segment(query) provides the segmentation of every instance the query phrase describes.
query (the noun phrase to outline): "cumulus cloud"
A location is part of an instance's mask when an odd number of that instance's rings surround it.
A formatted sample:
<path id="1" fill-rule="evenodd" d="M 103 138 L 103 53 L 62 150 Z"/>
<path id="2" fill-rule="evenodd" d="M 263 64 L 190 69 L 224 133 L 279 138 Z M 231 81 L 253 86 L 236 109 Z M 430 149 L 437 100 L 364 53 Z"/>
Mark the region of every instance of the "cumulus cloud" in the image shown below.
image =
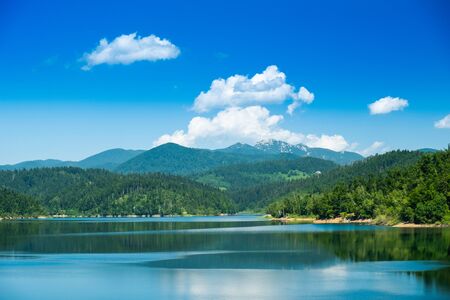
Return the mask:
<path id="1" fill-rule="evenodd" d="M 434 125 L 437 128 L 442 129 L 446 128 L 450 128 L 450 113 L 443 118 L 442 119 L 435 122 Z"/>
<path id="2" fill-rule="evenodd" d="M 244 108 L 238 107 L 232 107 L 224 109 L 211 118 L 197 116 L 191 120 L 186 131 L 182 130 L 178 130 L 171 134 L 166 134 L 162 136 L 154 142 L 155 146 L 170 142 L 192 147 L 205 147 L 213 148 L 224 147 L 236 142 L 242 142 L 253 144 L 261 140 L 275 139 L 287 142 L 293 144 L 303 143 L 311 147 L 320 147 L 338 151 L 346 150 L 351 146 L 341 135 L 321 135 L 319 136 L 311 134 L 306 135 L 281 128 L 280 123 L 283 119 L 283 115 L 272 115 L 268 109 L 260 106 L 249 106 Z"/>
<path id="3" fill-rule="evenodd" d="M 194 110 L 200 113 L 208 111 L 212 109 L 219 108 L 259 104 L 281 103 L 288 99 L 296 99 L 300 96 L 295 92 L 295 87 L 286 82 L 286 76 L 283 72 L 279 71 L 277 66 L 273 65 L 267 67 L 262 73 L 258 73 L 251 77 L 240 75 L 236 75 L 223 79 L 221 78 L 213 80 L 208 91 L 200 93 L 196 98 L 193 107 Z M 311 96 L 305 95 L 309 100 Z M 303 95 L 305 92 L 299 91 Z M 311 101 L 304 103 L 310 103 Z"/>
<path id="4" fill-rule="evenodd" d="M 392 97 L 388 96 L 380 99 L 370 104 L 369 105 L 370 114 L 374 115 L 377 114 L 386 114 L 391 112 L 394 111 L 402 110 L 409 105 L 408 100 L 397 97 Z"/>
<path id="5" fill-rule="evenodd" d="M 293 101 L 288 107 L 287 112 L 287 114 L 288 112 L 291 116 L 297 107 L 298 108 L 301 104 L 302 103 L 311 104 L 314 100 L 314 94 L 308 91 L 305 87 L 301 87 L 299 90 L 298 94 L 297 94 L 293 97 Z"/>
<path id="6" fill-rule="evenodd" d="M 308 91 L 305 87 L 301 87 L 298 93 L 298 99 L 303 102 L 309 104 L 313 102 L 314 98 L 314 94 Z"/>
<path id="7" fill-rule="evenodd" d="M 308 134 L 303 141 L 303 143 L 310 147 L 314 147 L 330 149 L 336 151 L 340 151 L 349 150 L 354 147 L 348 143 L 343 136 L 339 135 L 322 135 L 318 136 L 313 134 Z"/>
<path id="8" fill-rule="evenodd" d="M 180 53 L 179 48 L 166 39 L 162 39 L 154 35 L 143 37 L 137 36 L 136 32 L 128 35 L 122 35 L 109 42 L 105 39 L 100 40 L 99 44 L 91 53 L 85 53 L 82 59 L 86 64 L 81 68 L 84 70 L 89 70 L 93 67 L 100 64 L 122 64 L 127 65 L 139 61 L 153 61 L 171 59 L 176 58 Z"/>
<path id="9" fill-rule="evenodd" d="M 370 156 L 378 153 L 387 152 L 385 151 L 389 148 L 385 147 L 385 143 L 380 141 L 375 141 L 374 143 L 365 149 L 361 151 L 358 152 L 365 157 Z"/>

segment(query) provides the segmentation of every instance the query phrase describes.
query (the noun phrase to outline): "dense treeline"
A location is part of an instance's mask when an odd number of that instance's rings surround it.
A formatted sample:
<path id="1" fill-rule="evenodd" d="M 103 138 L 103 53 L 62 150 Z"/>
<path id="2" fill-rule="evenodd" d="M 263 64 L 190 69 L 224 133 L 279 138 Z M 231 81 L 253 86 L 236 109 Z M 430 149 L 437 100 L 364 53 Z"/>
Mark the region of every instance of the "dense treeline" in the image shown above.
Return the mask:
<path id="1" fill-rule="evenodd" d="M 71 167 L 64 167 L 13 171 L 0 171 L 0 187 L 4 187 L 33 198 L 45 209 L 45 213 L 51 214 L 88 215 L 122 215 L 135 214 L 139 215 L 170 214 L 207 214 L 230 213 L 234 212 L 235 208 L 232 202 L 223 192 L 185 178 L 159 174 L 135 175 L 124 175 L 112 173 L 104 170 L 94 169 L 85 170 Z M 0 210 L 0 214 L 6 214 L 7 210 Z"/>
<path id="2" fill-rule="evenodd" d="M 306 179 L 272 183 L 270 183 L 239 188 L 229 193 L 240 209 L 241 208 L 262 209 L 271 203 L 276 199 L 293 192 L 302 193 L 317 193 L 325 191 L 340 183 L 350 183 L 354 178 L 363 177 L 367 177 L 382 174 L 393 168 L 400 168 L 412 165 L 419 160 L 423 153 L 415 151 L 394 151 L 380 155 L 375 155 L 364 160 L 355 162 L 350 165 L 337 167 L 323 173 L 319 176 L 312 176 Z"/>
<path id="3" fill-rule="evenodd" d="M 90 215 L 153 215 L 233 213 L 237 211 L 264 209 L 269 205 L 268 212 L 278 217 L 290 214 L 303 215 L 314 215 L 320 218 L 331 218 L 341 216 L 354 219 L 369 218 L 420 223 L 431 223 L 443 220 L 448 210 L 449 200 L 449 150 L 432 154 L 407 151 L 395 151 L 371 157 L 348 166 L 339 166 L 329 161 L 309 157 L 296 159 L 288 158 L 272 161 L 236 164 L 221 167 L 193 177 L 201 182 L 196 182 L 184 177 L 159 174 L 120 174 L 98 169 L 83 169 L 71 167 L 48 168 L 10 171 L 0 171 L 0 216 L 29 216 L 43 214 Z M 218 187 L 227 188 L 226 192 L 219 191 Z"/>
<path id="4" fill-rule="evenodd" d="M 338 165 L 330 161 L 311 157 L 296 158 L 291 156 L 287 156 L 282 159 L 272 160 L 261 162 L 234 164 L 217 168 L 205 173 L 194 176 L 193 178 L 200 182 L 217 187 L 224 188 L 231 190 L 246 188 L 251 186 L 267 184 L 306 178 L 309 175 L 313 174 L 318 171 L 325 172 L 338 167 Z"/>
<path id="5" fill-rule="evenodd" d="M 9 189 L 3 188 L 0 187 L 0 216 L 12 217 L 21 216 L 37 216 L 43 212 L 42 208 L 37 201 L 30 196 L 18 193 Z"/>
<path id="6" fill-rule="evenodd" d="M 268 207 L 268 213 L 278 217 L 285 216 L 289 214 L 304 215 L 314 215 L 320 218 L 326 218 L 343 217 L 355 219 L 370 218 L 377 218 L 383 222 L 398 222 L 429 223 L 442 222 L 448 213 L 450 202 L 450 150 L 430 154 L 422 155 L 419 161 L 409 167 L 407 163 L 415 160 L 407 160 L 396 164 L 386 172 L 370 173 L 363 172 L 362 176 L 358 176 L 349 181 L 341 181 L 328 189 L 326 184 L 324 190 L 318 193 L 313 190 L 297 190 L 283 197 Z M 387 161 L 401 153 L 397 152 L 386 155 L 380 155 L 376 159 L 382 158 L 382 162 Z"/>

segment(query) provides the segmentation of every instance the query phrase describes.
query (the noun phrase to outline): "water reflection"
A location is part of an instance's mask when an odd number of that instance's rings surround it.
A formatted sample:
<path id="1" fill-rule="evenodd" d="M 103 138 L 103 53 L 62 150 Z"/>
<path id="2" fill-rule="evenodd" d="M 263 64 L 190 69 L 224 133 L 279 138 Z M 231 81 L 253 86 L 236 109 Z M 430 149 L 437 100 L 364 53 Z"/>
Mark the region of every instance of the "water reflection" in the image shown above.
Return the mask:
<path id="1" fill-rule="evenodd" d="M 186 269 L 275 269 L 296 270 L 309 268 L 313 267 L 318 268 L 328 267 L 336 264 L 337 259 L 328 253 L 324 253 L 308 251 L 248 251 L 244 252 L 231 252 L 189 255 L 181 258 L 153 261 L 145 264 L 150 267 Z"/>
<path id="2" fill-rule="evenodd" d="M 235 219 L 213 218 L 142 220 L 94 220 L 0 222 L 0 287 L 12 292 L 10 299 L 27 299 L 15 296 L 14 285 L 25 282 L 39 290 L 53 285 L 52 279 L 71 291 L 77 283 L 69 278 L 55 276 L 60 273 L 81 275 L 80 280 L 92 280 L 101 287 L 103 280 L 115 282 L 117 276 L 127 275 L 117 288 L 127 283 L 135 286 L 140 281 L 143 286 L 134 288 L 144 296 L 150 287 L 161 297 L 224 298 L 242 296 L 262 298 L 284 293 L 286 299 L 301 292 L 307 295 L 327 298 L 333 293 L 334 297 L 360 296 L 382 297 L 396 295 L 438 297 L 449 297 L 450 273 L 449 263 L 450 243 L 450 230 L 442 228 L 416 229 L 401 229 L 350 224 L 344 225 L 275 225 L 269 221 L 255 217 L 240 217 Z M 98 296 L 109 300 L 121 294 L 121 290 L 112 295 L 107 293 Z M 41 273 L 40 285 L 28 275 Z M 236 294 L 236 287 L 245 283 L 246 288 Z M 306 284 L 320 285 L 320 290 L 309 288 Z M 133 273 L 150 281 L 135 280 Z M 258 291 L 250 290 L 250 286 L 258 286 Z M 72 291 L 80 299 L 87 297 Z M 105 290 L 110 286 L 104 282 Z"/>

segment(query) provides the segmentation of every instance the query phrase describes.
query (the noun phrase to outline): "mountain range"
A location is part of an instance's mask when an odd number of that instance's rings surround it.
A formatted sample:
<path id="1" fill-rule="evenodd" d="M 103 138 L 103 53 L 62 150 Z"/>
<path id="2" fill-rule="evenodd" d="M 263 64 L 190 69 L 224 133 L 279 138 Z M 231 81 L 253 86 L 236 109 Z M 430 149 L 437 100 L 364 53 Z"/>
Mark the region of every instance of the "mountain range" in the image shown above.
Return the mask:
<path id="1" fill-rule="evenodd" d="M 237 211 L 269 212 L 276 216 L 292 213 L 331 218 L 344 213 L 366 218 L 378 217 L 386 220 L 425 223 L 443 222 L 450 223 L 448 208 L 449 149 L 445 151 L 393 151 L 363 159 L 348 165 L 339 165 L 331 161 L 307 156 L 301 157 L 292 153 L 287 144 L 273 143 L 260 143 L 255 147 L 242 144 L 219 150 L 192 149 L 174 144 L 166 144 L 136 155 L 115 168 L 116 172 L 106 170 L 74 167 L 33 168 L 14 171 L 0 171 L 0 216 L 34 216 L 44 214 L 91 215 L 152 215 L 233 213 Z M 127 157 L 116 156 L 112 151 L 84 162 L 110 166 L 111 160 L 116 164 Z M 274 144 L 282 145 L 283 151 L 277 152 Z M 50 160 L 44 162 L 50 165 L 59 163 Z M 177 173 L 186 177 L 160 173 Z M 274 146 L 271 151 L 265 149 Z M 42 161 L 30 165 L 39 165 Z"/>
<path id="2" fill-rule="evenodd" d="M 339 152 L 323 148 L 314 148 L 301 144 L 293 145 L 282 141 L 270 139 L 270 140 L 261 141 L 252 146 L 245 144 L 235 144 L 225 149 L 220 150 L 223 151 L 237 153 L 249 153 L 286 154 L 290 154 L 301 157 L 311 157 L 329 160 L 342 165 L 349 164 L 355 161 L 365 158 L 359 154 L 354 152 L 344 151 Z"/>
<path id="3" fill-rule="evenodd" d="M 116 149 L 110 149 L 88 157 L 80 161 L 65 161 L 52 159 L 40 160 L 26 161 L 11 165 L 0 165 L 0 170 L 10 170 L 27 169 L 42 168 L 67 167 L 94 168 L 100 169 L 113 170 L 126 161 L 146 151 L 144 150 L 127 150 L 118 148 Z"/>
<path id="4" fill-rule="evenodd" d="M 118 166 L 115 171 L 126 173 L 135 173 L 158 172 L 181 175 L 187 175 L 204 172 L 221 167 L 235 164 L 259 162 L 264 161 L 283 159 L 283 160 L 296 159 L 300 157 L 309 157 L 318 158 L 331 161 L 342 165 L 351 163 L 355 161 L 363 159 L 363 156 L 353 152 L 336 152 L 331 150 L 320 148 L 311 148 L 301 144 L 295 145 L 280 141 L 272 140 L 262 141 L 253 146 L 247 144 L 237 143 L 226 148 L 214 150 L 200 149 L 190 148 L 171 143 L 166 144 L 156 147 L 138 155 Z"/>
<path id="5" fill-rule="evenodd" d="M 301 144 L 293 145 L 279 140 L 268 140 L 258 142 L 254 146 L 241 143 L 234 144 L 226 148 L 213 150 L 191 148 L 172 143 L 164 144 L 149 150 L 136 150 L 112 149 L 94 155 L 80 161 L 65 161 L 49 159 L 22 162 L 14 165 L 6 165 L 0 166 L 0 170 L 9 170 L 56 167 L 78 167 L 86 169 L 97 168 L 123 173 L 152 173 L 156 172 L 179 175 L 188 175 L 205 172 L 216 168 L 235 164 L 250 163 L 265 161 L 296 159 L 300 157 L 307 157 L 318 158 L 331 161 L 340 165 L 347 165 L 364 158 L 358 153 L 346 151 L 337 152 L 328 149 L 311 147 Z M 426 149 L 427 152 L 434 149 Z"/>

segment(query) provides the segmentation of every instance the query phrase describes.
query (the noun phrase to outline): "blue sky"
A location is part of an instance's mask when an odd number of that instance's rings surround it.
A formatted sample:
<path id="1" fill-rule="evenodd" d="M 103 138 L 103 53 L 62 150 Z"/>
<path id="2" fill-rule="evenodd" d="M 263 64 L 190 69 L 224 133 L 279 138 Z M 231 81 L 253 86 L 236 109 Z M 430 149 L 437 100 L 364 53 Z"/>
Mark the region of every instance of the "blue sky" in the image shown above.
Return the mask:
<path id="1" fill-rule="evenodd" d="M 174 141 L 197 147 L 219 147 L 235 141 L 253 142 L 261 137 L 277 138 L 340 150 L 358 151 L 366 154 L 398 148 L 415 149 L 424 147 L 445 148 L 450 141 L 449 121 L 438 129 L 434 124 L 450 114 L 450 5 L 448 1 L 272 1 L 166 1 L 128 1 L 120 5 L 114 1 L 18 1 L 0 1 L 0 163 L 14 163 L 25 160 L 49 158 L 76 160 L 109 148 L 148 149 L 164 141 Z M 152 35 L 168 41 L 180 52 L 173 57 L 151 61 L 140 59 L 124 64 L 98 63 L 83 71 L 88 55 L 94 53 L 101 39 L 106 38 L 110 46 L 116 37 L 137 33 L 135 40 Z M 224 99 L 226 93 L 204 100 L 223 103 L 201 111 L 192 109 L 201 91 L 207 93 L 213 80 L 240 74 L 242 81 L 236 88 L 260 89 L 247 86 L 254 75 L 263 73 L 270 66 L 277 66 L 276 78 L 266 85 L 269 89 L 278 83 L 293 90 L 271 100 L 259 90 L 260 101 L 253 100 L 254 93 Z M 367 105 L 389 96 L 408 103 L 389 112 L 371 114 Z M 309 104 L 297 95 L 299 88 L 304 87 L 315 96 Z M 287 106 L 297 100 L 299 105 L 292 115 L 286 113 Z M 188 129 L 188 124 L 199 124 L 197 131 Z"/>

